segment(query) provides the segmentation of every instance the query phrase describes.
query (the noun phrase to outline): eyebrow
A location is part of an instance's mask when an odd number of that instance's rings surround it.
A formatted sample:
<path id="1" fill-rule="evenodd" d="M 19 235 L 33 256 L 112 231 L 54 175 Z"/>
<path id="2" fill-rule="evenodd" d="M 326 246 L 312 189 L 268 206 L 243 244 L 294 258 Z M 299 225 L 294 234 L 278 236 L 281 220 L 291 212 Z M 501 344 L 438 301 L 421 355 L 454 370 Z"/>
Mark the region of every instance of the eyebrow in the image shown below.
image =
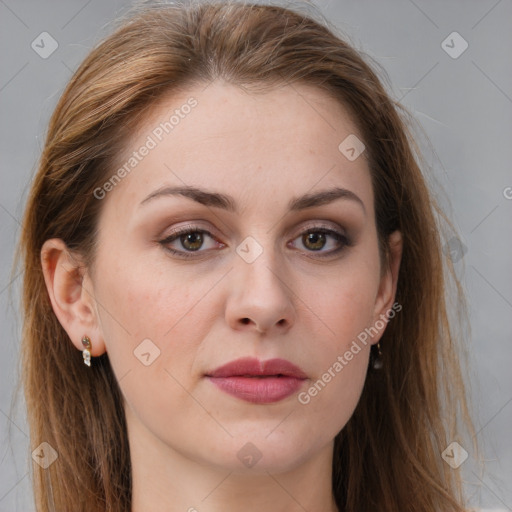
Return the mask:
<path id="1" fill-rule="evenodd" d="M 233 213 L 238 213 L 238 209 L 236 205 L 236 201 L 230 196 L 220 193 L 208 191 L 191 186 L 185 186 L 171 187 L 165 186 L 149 194 L 140 204 L 142 205 L 160 197 L 175 196 L 180 196 L 188 198 L 207 207 L 213 207 L 220 208 Z M 318 192 L 306 194 L 296 198 L 292 198 L 288 204 L 288 211 L 298 211 L 331 203 L 339 199 L 344 199 L 356 202 L 361 206 L 366 215 L 366 209 L 364 203 L 355 193 L 347 189 L 339 187 L 335 187 L 330 189 Z"/>

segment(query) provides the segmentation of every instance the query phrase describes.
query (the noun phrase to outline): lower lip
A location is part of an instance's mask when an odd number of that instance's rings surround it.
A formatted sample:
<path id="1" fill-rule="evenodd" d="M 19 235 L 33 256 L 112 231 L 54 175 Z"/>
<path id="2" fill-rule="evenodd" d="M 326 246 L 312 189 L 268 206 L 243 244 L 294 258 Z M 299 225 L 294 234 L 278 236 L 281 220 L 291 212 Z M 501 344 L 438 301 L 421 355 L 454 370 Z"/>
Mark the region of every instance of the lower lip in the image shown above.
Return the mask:
<path id="1" fill-rule="evenodd" d="M 260 404 L 276 402 L 284 399 L 298 391 L 305 380 L 299 378 L 282 376 L 280 377 L 247 377 L 236 376 L 232 377 L 208 377 L 210 381 L 223 391 L 231 395 L 251 403 L 258 403 Z"/>

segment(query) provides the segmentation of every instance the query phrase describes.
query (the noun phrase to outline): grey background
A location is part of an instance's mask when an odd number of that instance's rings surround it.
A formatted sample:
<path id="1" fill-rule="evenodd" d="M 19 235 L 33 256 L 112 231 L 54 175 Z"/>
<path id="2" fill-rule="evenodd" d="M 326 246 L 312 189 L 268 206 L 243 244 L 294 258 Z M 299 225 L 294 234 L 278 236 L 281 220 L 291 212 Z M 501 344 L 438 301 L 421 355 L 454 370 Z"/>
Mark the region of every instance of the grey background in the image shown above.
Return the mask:
<path id="1" fill-rule="evenodd" d="M 512 422 L 512 351 L 511 343 L 512 311 L 511 233 L 512 197 L 512 124 L 512 4 L 511 0 L 457 1 L 394 0 L 390 1 L 317 1 L 324 16 L 338 27 L 353 44 L 382 64 L 388 74 L 394 97 L 401 100 L 418 120 L 432 144 L 432 149 L 421 140 L 430 169 L 425 172 L 447 192 L 440 200 L 454 220 L 467 253 L 455 264 L 469 296 L 473 336 L 467 340 L 470 357 L 470 384 L 478 435 L 488 467 L 482 477 L 472 469 L 472 451 L 468 446 L 469 459 L 462 465 L 474 505 L 495 510 L 512 510 L 512 444 L 510 437 Z M 17 305 L 20 276 L 11 275 L 13 252 L 30 179 L 34 173 L 48 119 L 66 82 L 94 43 L 109 31 L 108 24 L 132 4 L 122 0 L 27 1 L 0 0 L 1 51 L 0 100 L 1 115 L 0 260 L 0 383 L 0 511 L 34 511 L 28 470 L 31 459 L 22 403 L 11 411 L 11 400 L 18 373 L 19 332 L 20 324 Z M 56 51 L 44 60 L 31 47 L 31 43 L 45 30 L 59 43 Z M 440 45 L 455 30 L 470 46 L 457 58 L 450 57 Z M 459 41 L 449 44 L 460 50 Z"/>

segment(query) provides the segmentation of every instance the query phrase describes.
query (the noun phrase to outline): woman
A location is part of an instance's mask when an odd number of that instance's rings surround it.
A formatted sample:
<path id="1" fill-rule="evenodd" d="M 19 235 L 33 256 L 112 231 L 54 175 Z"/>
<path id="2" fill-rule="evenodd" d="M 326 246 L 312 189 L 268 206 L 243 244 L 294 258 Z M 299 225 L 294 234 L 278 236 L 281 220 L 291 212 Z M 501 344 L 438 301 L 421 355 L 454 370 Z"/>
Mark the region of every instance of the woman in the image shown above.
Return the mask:
<path id="1" fill-rule="evenodd" d="M 453 331 L 444 301 L 449 277 L 444 275 L 437 208 L 424 182 L 399 105 L 390 98 L 363 57 L 320 22 L 284 8 L 221 2 L 190 6 L 167 5 L 143 8 L 89 54 L 67 86 L 51 119 L 46 142 L 26 210 L 21 248 L 24 260 L 24 383 L 33 445 L 49 463 L 34 465 L 37 510 L 105 511 L 250 510 L 281 511 L 464 511 L 459 472 L 444 461 L 443 452 L 471 428 Z"/>

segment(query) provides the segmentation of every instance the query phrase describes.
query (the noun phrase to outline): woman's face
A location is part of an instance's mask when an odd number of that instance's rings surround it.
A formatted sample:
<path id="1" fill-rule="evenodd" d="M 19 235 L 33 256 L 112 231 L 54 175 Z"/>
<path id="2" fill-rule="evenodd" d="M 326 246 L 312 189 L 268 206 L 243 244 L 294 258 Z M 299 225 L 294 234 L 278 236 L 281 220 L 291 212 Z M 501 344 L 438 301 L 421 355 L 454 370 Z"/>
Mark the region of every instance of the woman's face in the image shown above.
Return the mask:
<path id="1" fill-rule="evenodd" d="M 394 285 L 391 272 L 381 273 L 370 176 L 364 151 L 359 157 L 361 136 L 344 108 L 320 90 L 304 85 L 284 86 L 263 94 L 248 93 L 228 84 L 215 82 L 207 86 L 195 86 L 164 101 L 132 138 L 113 173 L 117 176 L 95 194 L 104 202 L 99 224 L 98 251 L 88 285 L 96 301 L 97 331 L 92 344 L 105 346 L 124 397 L 130 440 L 201 463 L 234 470 L 283 471 L 332 448 L 333 439 L 349 420 L 360 397 L 366 375 L 370 347 L 382 334 L 382 317 L 393 303 Z M 253 358 L 261 362 L 279 358 L 293 364 L 237 364 L 221 373 L 214 370 L 240 358 Z M 365 330 L 377 326 L 379 333 L 370 337 Z M 183 228 L 189 235 L 171 237 Z"/>

